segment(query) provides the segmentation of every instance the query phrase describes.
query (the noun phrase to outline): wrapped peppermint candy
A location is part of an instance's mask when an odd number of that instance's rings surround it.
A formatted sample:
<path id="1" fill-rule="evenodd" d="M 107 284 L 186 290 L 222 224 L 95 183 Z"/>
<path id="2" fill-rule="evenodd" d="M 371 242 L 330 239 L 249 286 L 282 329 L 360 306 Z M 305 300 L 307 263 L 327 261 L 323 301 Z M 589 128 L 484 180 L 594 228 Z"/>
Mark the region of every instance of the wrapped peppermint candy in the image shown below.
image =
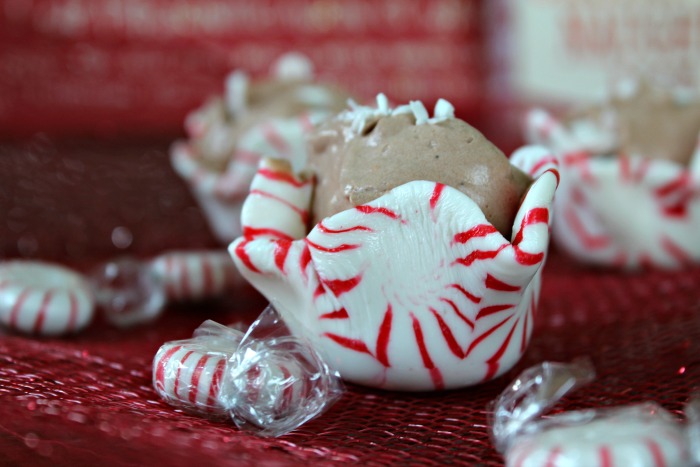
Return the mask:
<path id="1" fill-rule="evenodd" d="M 239 276 L 229 255 L 222 251 L 167 252 L 148 261 L 125 257 L 102 263 L 86 277 L 64 266 L 39 261 L 15 260 L 0 262 L 0 324 L 14 331 L 39 335 L 62 335 L 77 332 L 89 325 L 98 306 L 112 324 L 125 327 L 153 320 L 160 315 L 168 302 L 201 300 L 218 296 L 232 289 L 239 282 Z"/>
<path id="2" fill-rule="evenodd" d="M 238 274 L 230 258 L 226 253 L 217 251 L 206 251 L 184 252 L 175 251 L 164 254 L 149 260 L 140 260 L 133 258 L 122 258 L 107 262 L 97 268 L 90 277 L 98 304 L 104 312 L 107 319 L 113 324 L 125 327 L 153 320 L 160 315 L 165 306 L 168 302 L 199 300 L 219 296 L 236 285 Z"/>
<path id="3" fill-rule="evenodd" d="M 218 417 L 229 416 L 239 428 L 265 436 L 282 436 L 322 413 L 341 396 L 342 388 L 338 374 L 330 369 L 319 354 L 306 342 L 291 335 L 272 307 L 268 307 L 246 333 L 207 320 L 195 331 L 193 338 L 164 344 L 155 356 L 153 364 L 153 382 L 156 392 L 169 404 L 200 415 Z"/>
<path id="4" fill-rule="evenodd" d="M 589 467 L 635 466 L 640 467 L 653 466 L 680 467 L 692 465 L 685 429 L 670 413 L 655 403 L 647 403 L 621 407 L 564 412 L 549 416 L 544 415 L 566 393 L 592 380 L 595 374 L 589 362 L 579 361 L 570 364 L 547 362 L 524 371 L 493 403 L 492 435 L 497 450 L 504 454 L 507 466 L 530 467 L 584 466 Z"/>

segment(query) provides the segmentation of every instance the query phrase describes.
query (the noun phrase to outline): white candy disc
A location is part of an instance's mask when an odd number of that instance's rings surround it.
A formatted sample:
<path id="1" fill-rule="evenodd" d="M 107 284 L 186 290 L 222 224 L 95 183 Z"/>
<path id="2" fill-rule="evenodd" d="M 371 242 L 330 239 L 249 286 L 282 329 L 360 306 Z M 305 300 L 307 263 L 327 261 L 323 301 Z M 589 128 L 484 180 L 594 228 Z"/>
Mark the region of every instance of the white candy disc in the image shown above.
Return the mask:
<path id="1" fill-rule="evenodd" d="M 168 403 L 198 412 L 223 415 L 225 411 L 218 399 L 223 372 L 230 354 L 215 350 L 211 350 L 191 339 L 180 341 L 168 342 L 161 347 L 155 357 L 153 364 L 153 381 L 156 392 Z"/>
<path id="2" fill-rule="evenodd" d="M 0 263 L 0 323 L 10 328 L 21 332 L 48 335 L 57 335 L 77 331 L 85 327 L 90 322 L 94 312 L 94 299 L 89 286 L 80 275 L 64 267 L 43 262 L 15 260 Z"/>
<path id="3" fill-rule="evenodd" d="M 557 427 L 529 436 L 524 436 L 516 441 L 506 454 L 506 465 L 510 467 L 560 467 L 564 466 L 609 467 L 653 467 L 657 466 L 678 467 L 689 465 L 689 455 L 685 447 L 683 433 L 678 425 L 662 419 L 641 418 L 620 416 L 612 418 L 596 420 L 582 425 Z"/>

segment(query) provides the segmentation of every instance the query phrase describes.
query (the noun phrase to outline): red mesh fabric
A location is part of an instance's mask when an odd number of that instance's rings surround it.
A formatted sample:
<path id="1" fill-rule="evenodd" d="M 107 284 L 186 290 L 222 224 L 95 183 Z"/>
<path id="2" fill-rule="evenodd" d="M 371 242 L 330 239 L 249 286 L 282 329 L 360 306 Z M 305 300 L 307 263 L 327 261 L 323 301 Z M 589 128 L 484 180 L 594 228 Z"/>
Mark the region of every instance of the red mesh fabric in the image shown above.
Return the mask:
<path id="1" fill-rule="evenodd" d="M 224 323 L 252 320 L 266 302 L 247 286 L 225 300 L 169 308 L 157 323 L 127 330 L 114 329 L 99 321 L 73 338 L 49 339 L 0 334 L 0 465 L 143 465 L 155 461 L 172 465 L 230 465 L 347 464 L 502 465 L 488 438 L 487 405 L 522 368 L 546 359 L 563 361 L 588 354 L 598 370 L 598 379 L 563 402 L 565 410 L 655 400 L 679 415 L 690 393 L 700 382 L 700 267 L 678 272 L 645 272 L 629 275 L 581 267 L 554 250 L 546 267 L 536 334 L 522 362 L 509 375 L 475 388 L 432 394 L 404 394 L 352 387 L 330 411 L 292 434 L 269 440 L 240 432 L 230 423 L 213 422 L 182 413 L 160 401 L 151 388 L 151 359 L 163 341 L 187 337 L 207 317 Z M 86 271 L 95 262 L 119 254 L 153 255 L 169 249 L 212 247 L 216 245 L 185 186 L 168 166 L 167 143 L 53 143 L 40 137 L 28 143 L 0 145 L 0 254 L 3 258 L 30 257 L 59 261 Z M 113 245 L 112 231 L 123 226 L 133 235 L 133 242 L 123 251 Z"/>

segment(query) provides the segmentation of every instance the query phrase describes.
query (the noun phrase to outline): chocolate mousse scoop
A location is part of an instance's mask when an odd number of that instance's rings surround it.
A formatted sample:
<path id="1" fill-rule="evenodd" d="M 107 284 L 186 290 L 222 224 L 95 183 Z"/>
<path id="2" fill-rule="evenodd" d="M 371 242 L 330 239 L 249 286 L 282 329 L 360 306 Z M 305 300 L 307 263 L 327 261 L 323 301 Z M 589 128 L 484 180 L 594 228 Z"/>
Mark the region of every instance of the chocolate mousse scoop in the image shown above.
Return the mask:
<path id="1" fill-rule="evenodd" d="M 227 77 L 225 95 L 211 100 L 197 112 L 197 117 L 207 122 L 208 131 L 203 136 L 192 139 L 192 144 L 202 163 L 211 170 L 224 171 L 239 139 L 254 126 L 274 118 L 291 118 L 312 111 L 327 112 L 332 115 L 345 108 L 349 95 L 336 87 L 313 82 L 313 71 L 309 69 L 296 70 L 291 75 L 283 70 L 271 79 L 252 81 L 245 72 L 235 71 Z"/>
<path id="2" fill-rule="evenodd" d="M 309 166 L 317 179 L 312 210 L 314 223 L 336 213 L 374 200 L 395 187 L 414 180 L 425 180 L 443 183 L 464 192 L 481 208 L 486 217 L 505 237 L 509 239 L 513 221 L 521 199 L 531 182 L 528 176 L 510 164 L 506 156 L 477 130 L 462 120 L 454 118 L 452 105 L 443 100 L 438 101 L 434 118 L 428 118 L 428 113 L 420 102 L 413 102 L 407 106 L 389 109 L 385 98 L 380 94 L 377 109 L 357 106 L 320 125 L 309 138 Z"/>
<path id="3" fill-rule="evenodd" d="M 604 130 L 611 134 L 609 151 L 614 154 L 625 154 L 672 161 L 688 166 L 695 148 L 700 130 L 700 100 L 684 98 L 671 92 L 654 87 L 648 83 L 642 81 L 630 95 L 612 97 L 609 102 L 575 113 L 568 119 L 567 124 L 572 127 L 586 122 Z"/>

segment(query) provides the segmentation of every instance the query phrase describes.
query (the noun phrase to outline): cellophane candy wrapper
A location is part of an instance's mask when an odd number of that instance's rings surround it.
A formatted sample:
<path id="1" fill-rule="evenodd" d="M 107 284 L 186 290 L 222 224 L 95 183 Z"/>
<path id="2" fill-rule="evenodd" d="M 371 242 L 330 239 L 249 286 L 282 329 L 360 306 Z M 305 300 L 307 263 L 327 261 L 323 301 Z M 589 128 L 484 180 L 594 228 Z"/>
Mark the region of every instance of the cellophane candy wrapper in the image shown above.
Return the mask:
<path id="1" fill-rule="evenodd" d="M 121 327 L 129 327 L 152 321 L 159 317 L 168 303 L 183 301 L 194 301 L 221 296 L 234 290 L 240 278 L 226 251 L 170 251 L 150 259 L 140 259 L 132 257 L 123 257 L 110 260 L 95 267 L 89 275 L 89 281 L 101 311 L 111 324 Z"/>
<path id="2" fill-rule="evenodd" d="M 660 406 L 651 402 L 628 406 L 563 412 L 549 416 L 545 413 L 566 394 L 592 380 L 595 372 L 589 362 L 583 360 L 568 364 L 546 362 L 525 371 L 494 401 L 491 425 L 494 445 L 504 455 L 507 466 L 533 467 L 538 466 L 562 467 L 629 466 L 656 466 L 677 467 L 695 465 L 691 458 L 686 428 L 672 415 Z"/>
<path id="3" fill-rule="evenodd" d="M 98 266 L 90 273 L 89 278 L 98 305 L 109 322 L 120 327 L 127 327 L 154 320 L 161 314 L 167 300 L 163 280 L 147 262 L 131 257 L 124 257 L 108 261 Z"/>
<path id="4" fill-rule="evenodd" d="M 343 394 L 343 388 L 337 373 L 329 369 L 324 360 L 307 342 L 291 336 L 273 308 L 268 307 L 246 333 L 208 320 L 195 331 L 193 338 L 164 344 L 155 356 L 153 367 L 153 381 L 156 392 L 169 404 L 200 415 L 217 418 L 228 415 L 239 428 L 264 436 L 282 436 L 324 412 Z"/>

